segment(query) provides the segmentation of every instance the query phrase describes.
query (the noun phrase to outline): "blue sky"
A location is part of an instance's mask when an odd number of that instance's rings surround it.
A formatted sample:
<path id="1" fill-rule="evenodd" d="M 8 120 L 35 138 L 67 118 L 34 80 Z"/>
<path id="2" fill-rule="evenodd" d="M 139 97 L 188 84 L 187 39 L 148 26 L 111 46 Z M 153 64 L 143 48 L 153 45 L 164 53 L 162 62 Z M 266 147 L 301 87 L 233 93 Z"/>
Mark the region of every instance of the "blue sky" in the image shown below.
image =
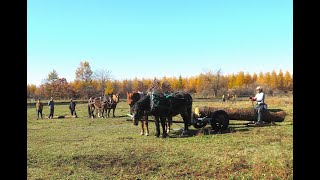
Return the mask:
<path id="1" fill-rule="evenodd" d="M 224 75 L 242 71 L 252 73 L 264 72 L 281 69 L 292 73 L 293 69 L 293 2 L 288 0 L 266 0 L 262 1 L 250 0 L 139 0 L 79 0 L 75 1 L 67 0 L 44 1 L 40 0 L 27 0 L 27 83 L 39 85 L 54 68 L 60 77 L 64 77 L 69 81 L 73 81 L 75 77 L 75 72 L 81 61 L 85 60 L 89 62 L 93 71 L 100 69 L 110 70 L 114 79 L 152 78 L 165 76 L 170 77 L 177 76 L 190 77 L 209 70 L 213 71 L 221 69 Z"/>

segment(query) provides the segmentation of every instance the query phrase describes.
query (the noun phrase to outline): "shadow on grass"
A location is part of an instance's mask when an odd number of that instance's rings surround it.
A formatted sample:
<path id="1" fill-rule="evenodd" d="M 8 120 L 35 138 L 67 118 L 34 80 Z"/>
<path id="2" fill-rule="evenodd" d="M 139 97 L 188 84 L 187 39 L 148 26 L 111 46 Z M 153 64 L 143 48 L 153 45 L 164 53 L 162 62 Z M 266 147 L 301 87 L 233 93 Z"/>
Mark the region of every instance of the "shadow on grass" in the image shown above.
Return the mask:
<path id="1" fill-rule="evenodd" d="M 268 123 L 263 125 L 256 125 L 246 122 L 243 123 L 231 124 L 230 124 L 226 130 L 221 130 L 217 131 L 213 130 L 211 126 L 209 125 L 199 129 L 189 129 L 188 134 L 189 135 L 181 135 L 183 129 L 174 130 L 169 133 L 169 137 L 172 138 L 184 138 L 196 136 L 209 135 L 228 134 L 228 133 L 243 132 L 249 131 L 253 128 L 258 128 L 268 126 L 279 126 L 276 124 L 272 124 Z"/>

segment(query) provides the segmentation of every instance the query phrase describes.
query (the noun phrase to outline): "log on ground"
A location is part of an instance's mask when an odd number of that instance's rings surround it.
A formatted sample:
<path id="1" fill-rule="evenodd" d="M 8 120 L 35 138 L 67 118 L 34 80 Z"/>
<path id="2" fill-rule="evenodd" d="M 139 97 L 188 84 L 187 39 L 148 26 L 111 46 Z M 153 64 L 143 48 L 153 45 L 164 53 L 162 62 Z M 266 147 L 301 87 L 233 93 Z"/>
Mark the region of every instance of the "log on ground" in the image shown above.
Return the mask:
<path id="1" fill-rule="evenodd" d="M 195 109 L 195 113 L 199 113 L 199 117 L 204 117 L 206 116 L 211 117 L 214 112 L 218 110 L 222 110 L 226 112 L 228 115 L 230 120 L 241 120 L 256 121 L 257 119 L 257 113 L 255 109 L 251 108 L 219 108 L 202 106 L 200 107 L 197 108 L 199 109 Z M 270 110 L 264 110 L 262 113 L 262 120 L 268 122 L 273 122 L 271 121 L 278 122 L 283 122 L 287 114 L 282 110 L 278 110 L 274 112 L 273 112 L 271 108 Z"/>

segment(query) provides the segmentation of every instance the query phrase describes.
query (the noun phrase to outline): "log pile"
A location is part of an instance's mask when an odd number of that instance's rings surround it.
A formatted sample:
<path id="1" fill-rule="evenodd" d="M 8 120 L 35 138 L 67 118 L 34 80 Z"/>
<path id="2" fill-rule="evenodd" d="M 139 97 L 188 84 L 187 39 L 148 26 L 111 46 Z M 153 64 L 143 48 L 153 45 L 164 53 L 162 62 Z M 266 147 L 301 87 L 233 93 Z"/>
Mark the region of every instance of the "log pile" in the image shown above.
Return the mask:
<path id="1" fill-rule="evenodd" d="M 206 116 L 211 117 L 214 112 L 218 110 L 224 110 L 229 116 L 230 120 L 241 120 L 256 121 L 257 119 L 257 112 L 252 108 L 218 108 L 202 106 L 203 107 L 197 107 L 195 110 L 195 114 L 198 114 L 199 117 L 204 117 Z M 275 111 L 271 110 L 264 110 L 262 114 L 262 120 L 268 122 L 280 122 L 284 121 L 285 117 L 287 114 L 282 110 Z"/>

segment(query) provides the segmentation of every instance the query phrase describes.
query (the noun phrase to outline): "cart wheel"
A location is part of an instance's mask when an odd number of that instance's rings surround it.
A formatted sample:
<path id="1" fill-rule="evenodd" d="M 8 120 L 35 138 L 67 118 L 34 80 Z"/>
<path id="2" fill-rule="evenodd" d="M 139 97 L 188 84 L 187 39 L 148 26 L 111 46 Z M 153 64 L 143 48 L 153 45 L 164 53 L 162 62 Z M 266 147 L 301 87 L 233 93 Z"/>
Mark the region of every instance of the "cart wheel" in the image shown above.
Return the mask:
<path id="1" fill-rule="evenodd" d="M 215 111 L 212 115 L 212 118 L 210 122 L 211 122 L 212 129 L 214 129 L 216 131 L 222 130 L 226 130 L 229 124 L 229 118 L 228 114 L 225 111 L 221 110 L 217 110 L 219 111 Z"/>
<path id="2" fill-rule="evenodd" d="M 207 122 L 196 120 L 195 119 L 196 123 L 193 124 L 194 128 L 198 128 L 197 129 L 205 127 L 207 124 Z"/>

